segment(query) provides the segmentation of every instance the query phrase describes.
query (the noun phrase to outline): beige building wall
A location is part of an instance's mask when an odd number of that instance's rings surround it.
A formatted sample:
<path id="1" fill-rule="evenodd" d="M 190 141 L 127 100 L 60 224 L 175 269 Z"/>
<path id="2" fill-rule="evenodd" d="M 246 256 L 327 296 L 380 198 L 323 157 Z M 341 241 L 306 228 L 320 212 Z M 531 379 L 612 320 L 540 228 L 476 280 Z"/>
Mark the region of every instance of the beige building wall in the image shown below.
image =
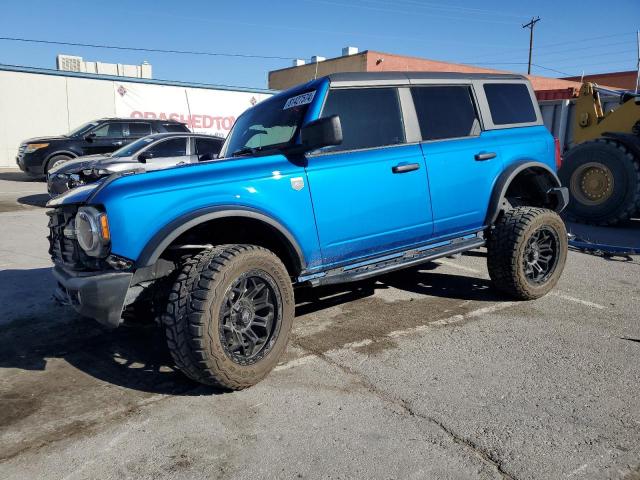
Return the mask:
<path id="1" fill-rule="evenodd" d="M 354 55 L 330 59 L 316 63 L 311 63 L 296 67 L 292 67 L 269 72 L 268 85 L 270 89 L 283 90 L 302 83 L 305 83 L 315 78 L 338 72 L 362 72 L 366 71 L 367 60 L 366 57 L 367 51 Z"/>

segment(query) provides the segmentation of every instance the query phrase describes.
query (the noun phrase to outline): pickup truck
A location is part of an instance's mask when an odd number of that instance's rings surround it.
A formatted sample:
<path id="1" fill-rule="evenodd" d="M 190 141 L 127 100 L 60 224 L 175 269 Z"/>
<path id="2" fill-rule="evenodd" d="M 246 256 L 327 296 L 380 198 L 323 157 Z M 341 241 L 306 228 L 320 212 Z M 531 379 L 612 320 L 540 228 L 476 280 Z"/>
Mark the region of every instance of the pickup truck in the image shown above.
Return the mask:
<path id="1" fill-rule="evenodd" d="M 203 383 L 236 390 L 252 386 L 268 374 L 284 352 L 294 317 L 294 287 L 353 282 L 485 246 L 489 274 L 496 289 L 522 301 L 543 296 L 558 282 L 567 257 L 567 231 L 558 214 L 567 204 L 568 194 L 555 173 L 560 160 L 558 145 L 544 126 L 530 83 L 520 75 L 386 72 L 382 73 L 338 73 L 308 82 L 264 100 L 238 117 L 216 160 L 147 173 L 116 173 L 95 183 L 75 188 L 49 202 L 50 252 L 58 285 L 56 296 L 83 315 L 115 328 L 127 317 L 149 311 L 162 324 L 174 362 L 188 377 Z"/>

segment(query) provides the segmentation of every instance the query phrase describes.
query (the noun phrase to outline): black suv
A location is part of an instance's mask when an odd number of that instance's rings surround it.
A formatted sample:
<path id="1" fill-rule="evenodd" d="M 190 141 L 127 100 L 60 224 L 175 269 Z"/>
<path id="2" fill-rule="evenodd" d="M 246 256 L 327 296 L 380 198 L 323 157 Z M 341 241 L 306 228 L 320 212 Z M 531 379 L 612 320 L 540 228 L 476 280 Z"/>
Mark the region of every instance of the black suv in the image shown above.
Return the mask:
<path id="1" fill-rule="evenodd" d="M 102 154 L 112 152 L 133 141 L 152 133 L 189 132 L 187 126 L 179 122 L 171 120 L 137 119 L 105 118 L 86 123 L 64 136 L 32 138 L 21 143 L 16 161 L 22 171 L 33 177 L 42 177 L 55 165 L 77 157 L 95 154 Z"/>

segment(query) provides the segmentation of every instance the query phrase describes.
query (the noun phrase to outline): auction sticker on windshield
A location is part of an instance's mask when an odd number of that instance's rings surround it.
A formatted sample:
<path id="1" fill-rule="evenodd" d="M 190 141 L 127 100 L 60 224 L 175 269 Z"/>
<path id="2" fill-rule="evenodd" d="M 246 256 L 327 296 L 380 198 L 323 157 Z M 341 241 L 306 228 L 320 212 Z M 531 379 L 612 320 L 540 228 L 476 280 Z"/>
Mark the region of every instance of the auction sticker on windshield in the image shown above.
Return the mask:
<path id="1" fill-rule="evenodd" d="M 311 91 L 306 93 L 295 96 L 288 99 L 283 108 L 283 110 L 289 109 L 295 107 L 311 103 L 315 95 L 315 91 Z"/>

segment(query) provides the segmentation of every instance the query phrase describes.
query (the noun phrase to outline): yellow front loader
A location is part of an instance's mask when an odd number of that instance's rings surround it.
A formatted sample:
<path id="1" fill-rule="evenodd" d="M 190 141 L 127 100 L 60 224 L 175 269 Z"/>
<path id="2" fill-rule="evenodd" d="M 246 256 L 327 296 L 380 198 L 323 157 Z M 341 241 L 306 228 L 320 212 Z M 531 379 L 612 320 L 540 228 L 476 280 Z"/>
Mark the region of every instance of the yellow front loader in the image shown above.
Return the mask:
<path id="1" fill-rule="evenodd" d="M 602 88 L 592 83 L 587 82 L 582 85 L 575 106 L 572 147 L 566 154 L 559 174 L 563 184 L 569 188 L 570 198 L 567 214 L 568 220 L 601 225 L 612 225 L 629 219 L 640 211 L 640 95 L 613 91 Z M 620 95 L 620 105 L 605 114 L 603 110 L 599 92 Z"/>

